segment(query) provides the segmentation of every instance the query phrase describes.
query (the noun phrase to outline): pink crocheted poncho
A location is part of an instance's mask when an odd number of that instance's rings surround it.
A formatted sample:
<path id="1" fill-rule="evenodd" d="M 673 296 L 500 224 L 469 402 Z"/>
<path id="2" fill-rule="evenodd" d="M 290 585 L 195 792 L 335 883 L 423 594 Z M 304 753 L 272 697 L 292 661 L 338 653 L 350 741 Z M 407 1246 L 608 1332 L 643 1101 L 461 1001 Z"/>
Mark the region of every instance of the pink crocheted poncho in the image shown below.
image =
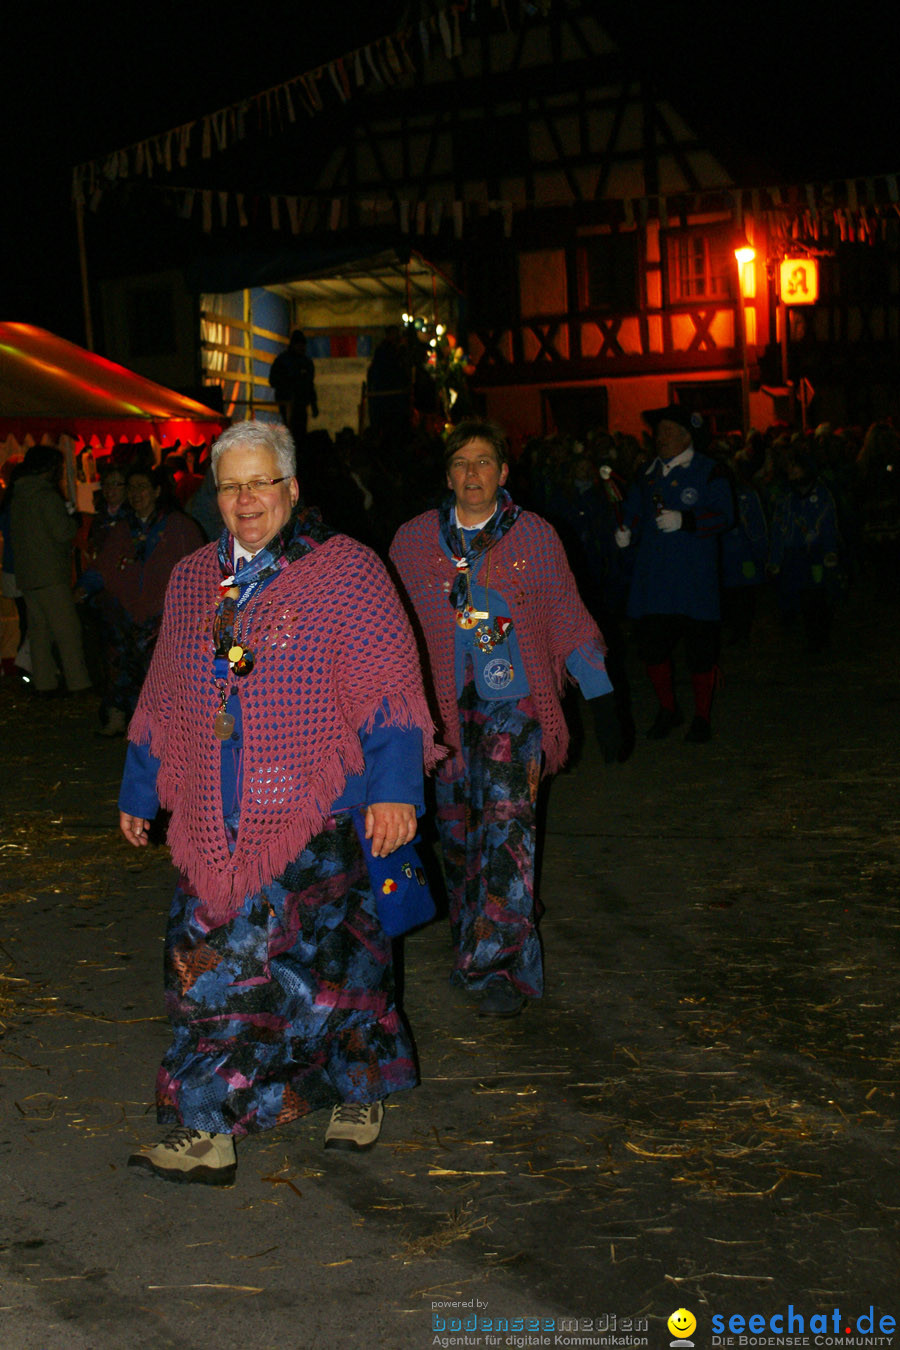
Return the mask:
<path id="1" fill-rule="evenodd" d="M 358 732 L 384 705 L 388 724 L 422 729 L 426 768 L 435 767 L 433 727 L 425 699 L 414 638 L 399 597 L 377 555 L 347 536 L 337 534 L 286 568 L 246 606 L 240 632 L 242 643 L 254 653 L 253 669 L 239 680 L 244 737 L 240 826 L 233 855 L 227 846 L 220 786 L 220 744 L 212 730 L 221 699 L 214 682 L 213 616 L 221 593 L 215 542 L 182 561 L 171 574 L 159 640 L 129 731 L 130 740 L 148 745 L 161 762 L 156 789 L 162 805 L 172 812 L 168 838 L 173 860 L 197 889 L 212 920 L 223 923 L 245 898 L 285 869 L 323 825 L 348 776 L 365 769 Z"/>
<path id="2" fill-rule="evenodd" d="M 490 549 L 490 587 L 504 597 L 516 628 L 525 672 L 542 731 L 545 774 L 554 772 L 564 764 L 569 738 L 560 698 L 567 681 L 566 660 L 583 643 L 594 640 L 603 646 L 600 632 L 581 600 L 561 542 L 550 524 L 532 513 L 523 511 L 511 529 Z M 399 528 L 389 553 L 421 626 L 442 724 L 442 739 L 454 756 L 441 767 L 441 775 L 456 776 L 463 772 L 460 725 L 455 682 L 455 615 L 448 594 L 458 572 L 440 545 L 438 512 L 432 509 Z M 483 582 L 487 563 L 483 560 L 478 579 Z"/>

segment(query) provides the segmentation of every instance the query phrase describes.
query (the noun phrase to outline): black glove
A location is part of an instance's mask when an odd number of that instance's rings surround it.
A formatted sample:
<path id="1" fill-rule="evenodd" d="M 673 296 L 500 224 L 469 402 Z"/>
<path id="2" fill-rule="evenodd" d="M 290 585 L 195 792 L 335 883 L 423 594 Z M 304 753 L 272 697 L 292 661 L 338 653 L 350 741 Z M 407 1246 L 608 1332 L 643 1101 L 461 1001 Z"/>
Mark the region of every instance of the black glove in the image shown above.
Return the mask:
<path id="1" fill-rule="evenodd" d="M 596 736 L 605 763 L 611 763 L 616 761 L 622 749 L 623 739 L 619 714 L 614 693 L 610 693 L 594 698 L 589 701 L 593 716 Z"/>

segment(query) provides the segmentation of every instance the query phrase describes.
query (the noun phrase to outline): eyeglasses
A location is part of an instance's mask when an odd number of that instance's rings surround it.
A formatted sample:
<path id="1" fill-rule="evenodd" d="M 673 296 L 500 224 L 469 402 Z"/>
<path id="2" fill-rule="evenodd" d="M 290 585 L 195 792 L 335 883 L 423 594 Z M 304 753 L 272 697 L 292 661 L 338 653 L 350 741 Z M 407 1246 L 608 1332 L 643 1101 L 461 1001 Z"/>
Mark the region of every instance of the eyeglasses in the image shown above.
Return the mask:
<path id="1" fill-rule="evenodd" d="M 217 485 L 217 494 L 225 497 L 237 497 L 243 487 L 254 494 L 260 494 L 285 481 L 290 476 L 283 476 L 277 478 L 261 477 L 245 482 L 228 482 Z"/>

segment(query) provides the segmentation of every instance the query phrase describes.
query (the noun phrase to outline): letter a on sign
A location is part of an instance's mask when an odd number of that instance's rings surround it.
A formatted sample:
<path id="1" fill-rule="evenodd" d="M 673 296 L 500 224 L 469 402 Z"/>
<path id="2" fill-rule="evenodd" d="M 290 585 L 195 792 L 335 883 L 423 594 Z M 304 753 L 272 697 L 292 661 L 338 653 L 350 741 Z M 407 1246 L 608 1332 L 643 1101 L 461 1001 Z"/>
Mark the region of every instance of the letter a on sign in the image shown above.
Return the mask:
<path id="1" fill-rule="evenodd" d="M 784 304 L 791 305 L 816 303 L 818 296 L 818 268 L 817 259 L 805 258 L 785 258 L 780 265 L 780 295 Z"/>

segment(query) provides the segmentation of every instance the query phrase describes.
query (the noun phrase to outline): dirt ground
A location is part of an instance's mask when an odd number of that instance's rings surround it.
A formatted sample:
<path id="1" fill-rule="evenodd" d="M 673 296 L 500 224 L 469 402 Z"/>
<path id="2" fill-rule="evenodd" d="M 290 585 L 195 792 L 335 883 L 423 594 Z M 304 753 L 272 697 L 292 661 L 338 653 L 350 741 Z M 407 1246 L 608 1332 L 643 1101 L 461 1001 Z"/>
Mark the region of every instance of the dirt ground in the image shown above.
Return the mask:
<path id="1" fill-rule="evenodd" d="M 839 1345 L 861 1314 L 900 1318 L 897 999 L 900 747 L 897 601 L 856 596 L 838 618 L 833 652 L 813 665 L 767 612 L 749 650 L 727 649 L 711 745 L 644 739 L 654 708 L 638 668 L 632 666 L 639 745 L 627 765 L 604 766 L 590 740 L 549 792 L 542 878 L 547 995 L 513 1022 L 485 1022 L 448 985 L 449 939 L 441 921 L 405 941 L 405 1005 L 421 1063 L 421 1087 L 391 1101 L 378 1149 L 360 1158 L 323 1152 L 320 1116 L 241 1144 L 234 1188 L 174 1187 L 126 1166 L 128 1151 L 158 1134 L 151 1101 L 155 1069 L 168 1035 L 162 1014 L 161 941 L 174 876 L 163 850 L 131 851 L 117 836 L 115 803 L 124 745 L 97 738 L 91 698 L 34 703 L 9 678 L 0 681 L 3 770 L 0 851 L 0 1343 L 8 1350 L 79 1350 L 83 1347 L 296 1348 L 454 1345 L 669 1344 L 668 1316 L 684 1306 L 698 1319 L 693 1344 L 711 1346 L 720 1319 L 799 1315 L 812 1345 L 819 1315 Z"/>

